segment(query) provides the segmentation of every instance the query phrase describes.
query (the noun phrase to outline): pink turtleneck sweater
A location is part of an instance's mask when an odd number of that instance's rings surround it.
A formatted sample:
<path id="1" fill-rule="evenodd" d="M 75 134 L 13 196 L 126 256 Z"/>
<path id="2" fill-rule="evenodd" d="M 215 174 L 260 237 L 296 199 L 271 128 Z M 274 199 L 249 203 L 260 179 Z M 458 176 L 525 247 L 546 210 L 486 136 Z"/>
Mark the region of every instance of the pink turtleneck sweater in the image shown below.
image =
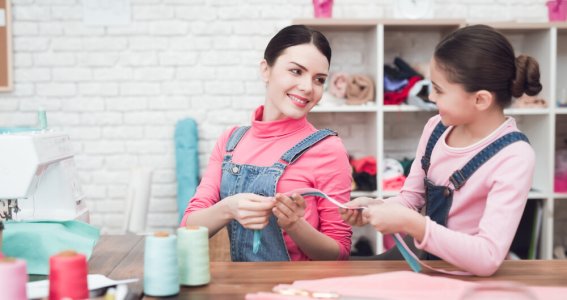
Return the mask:
<path id="1" fill-rule="evenodd" d="M 346 150 L 338 137 L 331 136 L 316 144 L 306 152 L 297 160 L 286 168 L 276 187 L 276 192 L 285 192 L 300 188 L 305 188 L 309 187 L 319 189 L 335 199 L 343 203 L 350 200 L 351 179 L 351 171 Z M 262 122 L 263 106 L 260 106 L 255 112 L 251 128 L 242 139 L 233 152 L 233 162 L 239 164 L 248 164 L 260 166 L 269 166 L 278 161 L 283 154 L 304 138 L 317 131 L 305 118 L 297 119 L 288 118 L 271 122 Z M 305 220 L 319 231 L 334 239 L 339 246 L 340 252 L 338 259 L 348 259 L 350 251 L 352 228 L 341 219 L 337 206 L 319 197 L 306 197 L 306 203 Z M 205 174 L 187 208 L 181 224 L 185 224 L 187 218 L 192 212 L 212 206 L 219 201 L 223 157 L 226 153 L 226 145 L 230 136 L 236 127 L 224 132 L 218 140 L 214 148 Z M 284 231 L 284 238 L 291 260 L 310 260 Z"/>
<path id="2" fill-rule="evenodd" d="M 521 141 L 508 145 L 482 165 L 471 177 L 460 190 L 454 192 L 452 205 L 448 215 L 447 228 L 426 217 L 426 228 L 424 237 L 417 247 L 435 255 L 452 264 L 476 275 L 485 276 L 493 274 L 498 268 L 506 256 L 515 234 L 525 206 L 532 183 L 535 161 L 534 151 L 529 144 Z M 518 130 L 514 119 L 509 116 L 504 123 L 488 136 L 472 145 L 462 148 L 455 148 L 447 145 L 446 138 L 452 127 L 448 128 L 440 138 L 432 151 L 431 162 L 427 177 L 436 185 L 444 185 L 453 188 L 449 181 L 449 177 L 456 169 L 460 169 L 475 155 L 501 136 Z M 432 132 L 441 119 L 438 115 L 431 118 L 424 128 L 410 173 L 399 196 L 385 199 L 417 210 L 425 205 L 424 173 L 420 161 Z"/>

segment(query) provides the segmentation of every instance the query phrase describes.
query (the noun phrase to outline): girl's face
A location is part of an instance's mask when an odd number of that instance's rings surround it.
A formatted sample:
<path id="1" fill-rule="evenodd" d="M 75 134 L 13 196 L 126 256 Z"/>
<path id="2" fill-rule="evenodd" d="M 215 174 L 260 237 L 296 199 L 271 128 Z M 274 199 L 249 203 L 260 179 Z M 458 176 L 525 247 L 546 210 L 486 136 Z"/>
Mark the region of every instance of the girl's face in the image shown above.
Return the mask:
<path id="1" fill-rule="evenodd" d="M 439 67 L 434 58 L 433 58 L 430 65 L 431 80 L 433 86 L 432 91 L 429 96 L 429 99 L 437 105 L 443 124 L 447 126 L 454 126 L 472 123 L 476 115 L 477 111 L 475 105 L 475 99 L 476 93 L 468 93 L 461 84 L 454 83 L 449 81 L 446 75 L 446 71 Z"/>
<path id="2" fill-rule="evenodd" d="M 286 117 L 297 119 L 304 117 L 318 102 L 321 98 L 323 93 L 323 86 L 328 75 L 329 65 L 326 57 L 312 44 L 302 44 L 287 48 L 276 60 L 270 67 L 264 59 L 261 63 L 261 72 L 263 80 L 267 83 L 266 102 L 264 112 L 264 121 L 280 120 Z"/>

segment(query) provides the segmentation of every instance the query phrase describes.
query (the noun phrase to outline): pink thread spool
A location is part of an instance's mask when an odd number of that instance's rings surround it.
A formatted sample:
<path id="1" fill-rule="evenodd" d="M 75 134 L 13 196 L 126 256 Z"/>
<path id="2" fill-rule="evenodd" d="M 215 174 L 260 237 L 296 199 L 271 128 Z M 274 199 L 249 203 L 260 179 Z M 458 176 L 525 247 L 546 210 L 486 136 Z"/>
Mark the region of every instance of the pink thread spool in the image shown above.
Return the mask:
<path id="1" fill-rule="evenodd" d="M 313 2 L 314 14 L 316 18 L 332 18 L 333 0 L 313 0 Z"/>
<path id="2" fill-rule="evenodd" d="M 0 296 L 2 299 L 21 300 L 27 300 L 26 284 L 28 279 L 25 261 L 8 257 L 0 258 Z"/>
<path id="3" fill-rule="evenodd" d="M 552 1 L 548 1 L 546 4 L 548 8 L 548 13 L 549 21 L 565 21 L 567 18 L 567 1 L 561 0 L 556 0 Z"/>

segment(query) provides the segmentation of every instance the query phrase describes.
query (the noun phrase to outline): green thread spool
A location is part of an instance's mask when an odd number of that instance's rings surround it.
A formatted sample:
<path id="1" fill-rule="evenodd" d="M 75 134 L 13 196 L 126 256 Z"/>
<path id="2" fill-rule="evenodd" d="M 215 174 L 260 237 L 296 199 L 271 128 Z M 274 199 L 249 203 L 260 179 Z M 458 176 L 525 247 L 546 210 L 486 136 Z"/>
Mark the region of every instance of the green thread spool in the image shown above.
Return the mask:
<path id="1" fill-rule="evenodd" d="M 209 251 L 208 228 L 201 226 L 189 226 L 185 227 L 177 228 L 178 244 L 178 249 L 179 281 L 180 285 L 192 286 L 196 286 L 208 284 L 210 281 L 210 268 Z"/>
<path id="2" fill-rule="evenodd" d="M 44 110 L 38 110 L 38 124 L 39 129 L 47 129 L 48 124 L 47 123 L 46 111 Z"/>

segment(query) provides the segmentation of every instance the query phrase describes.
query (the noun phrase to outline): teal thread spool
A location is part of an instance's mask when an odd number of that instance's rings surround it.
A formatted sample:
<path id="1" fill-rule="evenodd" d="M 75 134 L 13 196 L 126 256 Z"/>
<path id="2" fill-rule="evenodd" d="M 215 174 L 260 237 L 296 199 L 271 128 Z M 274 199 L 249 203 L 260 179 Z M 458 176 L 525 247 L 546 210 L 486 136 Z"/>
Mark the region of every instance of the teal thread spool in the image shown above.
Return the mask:
<path id="1" fill-rule="evenodd" d="M 48 124 L 47 123 L 47 119 L 45 110 L 40 109 L 39 111 L 38 109 L 38 125 L 39 129 L 47 129 Z"/>
<path id="2" fill-rule="evenodd" d="M 161 297 L 170 296 L 178 294 L 180 289 L 179 284 L 179 279 L 177 259 L 177 239 L 175 235 L 170 235 L 167 233 L 158 232 L 151 236 L 147 236 L 145 242 L 144 265 L 144 294 L 151 296 Z"/>
<path id="3" fill-rule="evenodd" d="M 179 281 L 180 284 L 188 286 L 196 286 L 208 284 L 210 281 L 210 264 L 209 253 L 208 228 L 201 226 L 189 226 L 185 227 L 177 228 L 178 242 Z"/>

